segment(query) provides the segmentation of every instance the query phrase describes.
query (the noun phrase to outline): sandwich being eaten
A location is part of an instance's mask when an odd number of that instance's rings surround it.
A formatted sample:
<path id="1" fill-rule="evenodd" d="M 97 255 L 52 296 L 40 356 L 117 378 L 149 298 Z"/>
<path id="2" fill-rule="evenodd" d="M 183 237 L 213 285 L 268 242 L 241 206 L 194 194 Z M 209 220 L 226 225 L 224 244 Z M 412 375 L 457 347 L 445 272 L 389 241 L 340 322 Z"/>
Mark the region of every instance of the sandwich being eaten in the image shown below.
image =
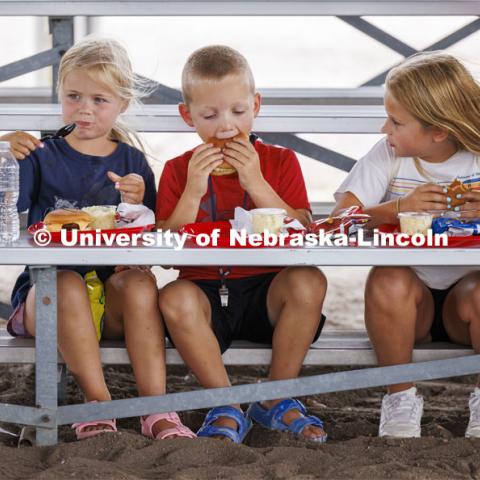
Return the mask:
<path id="1" fill-rule="evenodd" d="M 86 230 L 89 228 L 92 218 L 88 213 L 81 210 L 71 209 L 58 209 L 50 212 L 46 215 L 43 221 L 46 228 L 51 232 L 57 232 L 62 229 L 71 230 L 75 229 L 82 230 Z"/>
<path id="2" fill-rule="evenodd" d="M 469 188 L 463 183 L 460 180 L 456 179 L 447 187 L 447 194 L 449 198 L 450 196 L 451 201 L 449 205 L 451 208 L 465 204 L 466 200 L 464 199 L 462 194 L 469 191 Z"/>
<path id="3" fill-rule="evenodd" d="M 248 139 L 247 135 L 243 133 L 239 133 L 239 134 L 233 137 L 227 138 L 222 138 L 212 137 L 208 139 L 206 143 L 210 143 L 219 148 L 223 151 L 227 143 L 235 140 L 241 138 Z M 228 161 L 224 160 L 222 164 L 221 164 L 213 170 L 211 174 L 217 176 L 228 175 L 236 173 L 236 170 Z"/>

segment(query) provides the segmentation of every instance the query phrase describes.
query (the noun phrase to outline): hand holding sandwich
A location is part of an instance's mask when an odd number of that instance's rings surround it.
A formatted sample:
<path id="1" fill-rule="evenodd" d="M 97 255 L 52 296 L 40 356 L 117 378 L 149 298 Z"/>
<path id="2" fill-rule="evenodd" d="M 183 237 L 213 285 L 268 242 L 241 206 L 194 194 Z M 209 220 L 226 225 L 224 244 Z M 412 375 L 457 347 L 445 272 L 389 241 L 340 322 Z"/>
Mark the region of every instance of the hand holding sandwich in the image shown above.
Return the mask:
<path id="1" fill-rule="evenodd" d="M 260 188 L 266 183 L 260 168 L 260 162 L 258 154 L 246 135 L 242 135 L 234 138 L 226 143 L 223 153 L 227 162 L 237 170 L 241 187 L 245 190 L 250 193 Z"/>
<path id="2" fill-rule="evenodd" d="M 195 149 L 188 165 L 187 181 L 184 193 L 199 201 L 206 194 L 208 187 L 208 178 L 215 168 L 221 165 L 223 161 L 223 155 L 220 148 L 216 147 L 211 143 L 207 143 L 201 145 Z"/>

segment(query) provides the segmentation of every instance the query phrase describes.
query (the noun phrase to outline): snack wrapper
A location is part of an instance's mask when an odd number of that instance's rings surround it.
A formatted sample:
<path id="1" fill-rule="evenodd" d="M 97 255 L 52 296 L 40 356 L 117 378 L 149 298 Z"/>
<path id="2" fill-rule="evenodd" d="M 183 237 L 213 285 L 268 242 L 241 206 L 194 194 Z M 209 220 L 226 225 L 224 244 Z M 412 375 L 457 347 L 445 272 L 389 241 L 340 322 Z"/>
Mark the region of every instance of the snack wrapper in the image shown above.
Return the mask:
<path id="1" fill-rule="evenodd" d="M 236 207 L 234 213 L 234 219 L 229 221 L 231 225 L 234 230 L 245 230 L 249 234 L 253 233 L 252 221 L 252 217 L 250 212 L 240 207 Z M 281 233 L 288 233 L 288 229 L 299 230 L 305 230 L 305 228 L 298 220 L 287 217 L 285 220 Z"/>
<path id="2" fill-rule="evenodd" d="M 322 230 L 324 230 L 326 234 L 334 234 L 341 233 L 352 234 L 360 227 L 365 224 L 371 219 L 370 215 L 364 213 L 361 207 L 357 206 L 353 206 L 342 210 L 335 216 L 322 219 L 316 221 L 307 226 L 307 232 L 317 234 Z"/>
<path id="3" fill-rule="evenodd" d="M 117 213 L 119 216 L 117 223 L 117 228 L 122 227 L 138 227 L 148 225 L 155 224 L 155 216 L 154 212 L 144 205 L 138 204 L 120 203 L 117 208 Z"/>
<path id="4" fill-rule="evenodd" d="M 432 225 L 432 233 L 437 234 L 446 233 L 450 236 L 461 236 L 480 235 L 480 219 L 475 219 L 467 221 L 464 221 L 457 218 L 445 217 L 434 218 Z"/>
<path id="5" fill-rule="evenodd" d="M 102 335 L 104 322 L 105 298 L 104 285 L 98 277 L 95 270 L 86 273 L 84 277 L 87 289 L 93 321 L 98 341 L 100 341 Z"/>

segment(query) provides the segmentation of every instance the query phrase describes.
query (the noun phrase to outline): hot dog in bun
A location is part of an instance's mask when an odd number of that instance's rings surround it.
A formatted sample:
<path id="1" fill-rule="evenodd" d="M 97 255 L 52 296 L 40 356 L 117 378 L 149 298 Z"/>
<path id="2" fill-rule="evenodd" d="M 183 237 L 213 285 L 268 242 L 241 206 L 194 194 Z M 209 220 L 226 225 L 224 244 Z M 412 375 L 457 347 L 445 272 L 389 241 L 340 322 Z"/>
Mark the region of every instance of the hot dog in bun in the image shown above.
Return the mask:
<path id="1" fill-rule="evenodd" d="M 43 222 L 46 228 L 51 232 L 56 232 L 62 229 L 73 230 L 71 229 L 86 230 L 93 218 L 88 213 L 81 210 L 71 209 L 58 209 L 50 212 L 46 215 Z"/>

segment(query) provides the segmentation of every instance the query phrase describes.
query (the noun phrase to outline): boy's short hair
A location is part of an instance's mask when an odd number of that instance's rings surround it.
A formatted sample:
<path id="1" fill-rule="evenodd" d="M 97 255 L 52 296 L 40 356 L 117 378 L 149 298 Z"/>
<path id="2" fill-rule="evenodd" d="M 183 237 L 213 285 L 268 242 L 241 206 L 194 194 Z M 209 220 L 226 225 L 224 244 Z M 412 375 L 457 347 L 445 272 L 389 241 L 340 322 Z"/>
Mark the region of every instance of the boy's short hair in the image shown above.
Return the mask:
<path id="1" fill-rule="evenodd" d="M 255 84 L 252 72 L 246 58 L 236 50 L 227 46 L 221 45 L 213 45 L 198 49 L 191 54 L 186 63 L 183 69 L 182 76 L 182 91 L 184 102 L 188 104 L 192 99 L 192 88 L 196 80 L 220 80 L 229 75 L 245 75 L 253 95 L 255 92 Z"/>

